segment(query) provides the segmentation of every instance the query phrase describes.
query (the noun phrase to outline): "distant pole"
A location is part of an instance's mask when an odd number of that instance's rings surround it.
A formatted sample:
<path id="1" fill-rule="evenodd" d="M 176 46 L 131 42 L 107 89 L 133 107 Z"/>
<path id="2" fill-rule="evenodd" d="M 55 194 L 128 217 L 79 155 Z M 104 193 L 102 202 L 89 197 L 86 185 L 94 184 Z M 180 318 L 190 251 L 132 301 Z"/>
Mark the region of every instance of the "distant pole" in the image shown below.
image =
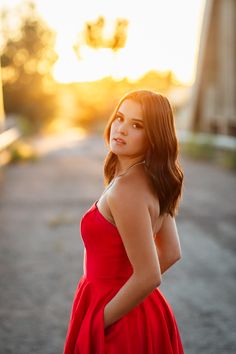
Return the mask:
<path id="1" fill-rule="evenodd" d="M 203 19 L 201 31 L 201 35 L 198 54 L 198 58 L 196 76 L 195 81 L 193 87 L 191 99 L 191 110 L 189 124 L 189 129 L 193 131 L 198 130 L 200 124 L 198 124 L 200 120 L 199 105 L 200 95 L 201 89 L 204 73 L 204 64 L 205 54 L 208 43 L 208 35 L 210 26 L 210 22 L 212 17 L 213 6 L 214 0 L 206 0 Z"/>
<path id="2" fill-rule="evenodd" d="M 199 50 L 197 70 L 195 82 L 192 92 L 192 98 L 190 106 L 189 127 L 191 131 L 228 135 L 236 137 L 236 35 L 236 0 L 206 0 Z"/>

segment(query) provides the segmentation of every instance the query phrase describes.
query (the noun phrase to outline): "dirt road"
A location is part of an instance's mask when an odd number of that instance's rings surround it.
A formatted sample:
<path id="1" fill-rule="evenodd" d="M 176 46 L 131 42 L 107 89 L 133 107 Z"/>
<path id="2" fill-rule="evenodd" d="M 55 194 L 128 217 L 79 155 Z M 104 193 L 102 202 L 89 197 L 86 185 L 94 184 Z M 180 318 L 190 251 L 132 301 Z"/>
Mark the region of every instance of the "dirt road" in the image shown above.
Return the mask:
<path id="1" fill-rule="evenodd" d="M 102 166 L 106 151 L 100 136 L 93 136 L 83 140 L 78 140 L 74 145 L 64 146 L 47 153 L 37 163 L 26 163 L 5 168 L 1 177 L 0 188 L 0 354 L 61 354 L 63 347 L 74 292 L 82 272 L 83 245 L 80 236 L 80 217 L 101 193 L 103 189 Z M 236 175 L 219 167 L 181 158 L 185 174 L 184 192 L 178 217 L 176 219 L 182 247 L 183 258 L 163 276 L 161 289 L 174 310 L 181 334 L 186 354 L 232 354 L 236 352 L 236 289 L 235 285 L 236 263 Z"/>

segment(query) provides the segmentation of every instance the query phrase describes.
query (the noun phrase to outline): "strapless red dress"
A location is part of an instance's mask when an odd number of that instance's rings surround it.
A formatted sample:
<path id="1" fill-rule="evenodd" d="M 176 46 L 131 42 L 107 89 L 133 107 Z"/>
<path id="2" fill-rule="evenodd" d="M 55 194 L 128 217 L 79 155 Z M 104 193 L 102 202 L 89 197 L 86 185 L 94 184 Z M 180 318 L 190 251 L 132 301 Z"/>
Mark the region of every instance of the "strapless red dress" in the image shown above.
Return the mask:
<path id="1" fill-rule="evenodd" d="M 180 354 L 184 353 L 178 328 L 172 309 L 159 289 L 155 288 L 142 302 L 117 321 L 104 330 L 104 321 L 103 314 L 105 306 L 115 295 L 132 274 L 132 267 L 127 256 L 122 240 L 117 228 L 102 215 L 97 206 L 97 200 L 82 217 L 80 226 L 82 239 L 84 243 L 84 273 L 78 284 L 74 296 L 63 353 L 68 354 Z"/>

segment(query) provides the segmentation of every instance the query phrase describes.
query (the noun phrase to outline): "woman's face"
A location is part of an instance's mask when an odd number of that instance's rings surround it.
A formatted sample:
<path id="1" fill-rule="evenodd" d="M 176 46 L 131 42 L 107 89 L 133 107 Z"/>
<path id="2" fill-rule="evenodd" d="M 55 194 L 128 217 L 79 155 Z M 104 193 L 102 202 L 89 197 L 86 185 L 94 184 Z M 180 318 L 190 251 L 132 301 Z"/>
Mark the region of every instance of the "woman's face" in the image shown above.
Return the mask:
<path id="1" fill-rule="evenodd" d="M 147 149 L 147 139 L 146 134 L 144 129 L 143 118 L 141 107 L 141 105 L 131 99 L 127 99 L 122 102 L 111 125 L 110 136 L 110 147 L 112 152 L 118 156 L 122 157 L 129 157 L 131 158 L 140 156 L 144 156 Z"/>

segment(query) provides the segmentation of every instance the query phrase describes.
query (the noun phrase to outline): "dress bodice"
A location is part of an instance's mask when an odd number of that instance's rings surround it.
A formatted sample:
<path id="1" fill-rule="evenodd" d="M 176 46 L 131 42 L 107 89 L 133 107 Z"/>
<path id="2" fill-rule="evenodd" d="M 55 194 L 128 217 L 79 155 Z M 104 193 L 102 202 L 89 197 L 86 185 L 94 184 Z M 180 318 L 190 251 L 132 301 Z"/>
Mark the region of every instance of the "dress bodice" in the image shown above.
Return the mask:
<path id="1" fill-rule="evenodd" d="M 87 278 L 107 278 L 115 280 L 124 279 L 128 279 L 133 271 L 120 235 L 116 226 L 109 221 L 102 215 L 97 206 L 97 201 L 95 201 L 88 211 L 83 216 L 81 220 L 81 234 L 85 248 L 84 253 L 84 273 Z"/>

